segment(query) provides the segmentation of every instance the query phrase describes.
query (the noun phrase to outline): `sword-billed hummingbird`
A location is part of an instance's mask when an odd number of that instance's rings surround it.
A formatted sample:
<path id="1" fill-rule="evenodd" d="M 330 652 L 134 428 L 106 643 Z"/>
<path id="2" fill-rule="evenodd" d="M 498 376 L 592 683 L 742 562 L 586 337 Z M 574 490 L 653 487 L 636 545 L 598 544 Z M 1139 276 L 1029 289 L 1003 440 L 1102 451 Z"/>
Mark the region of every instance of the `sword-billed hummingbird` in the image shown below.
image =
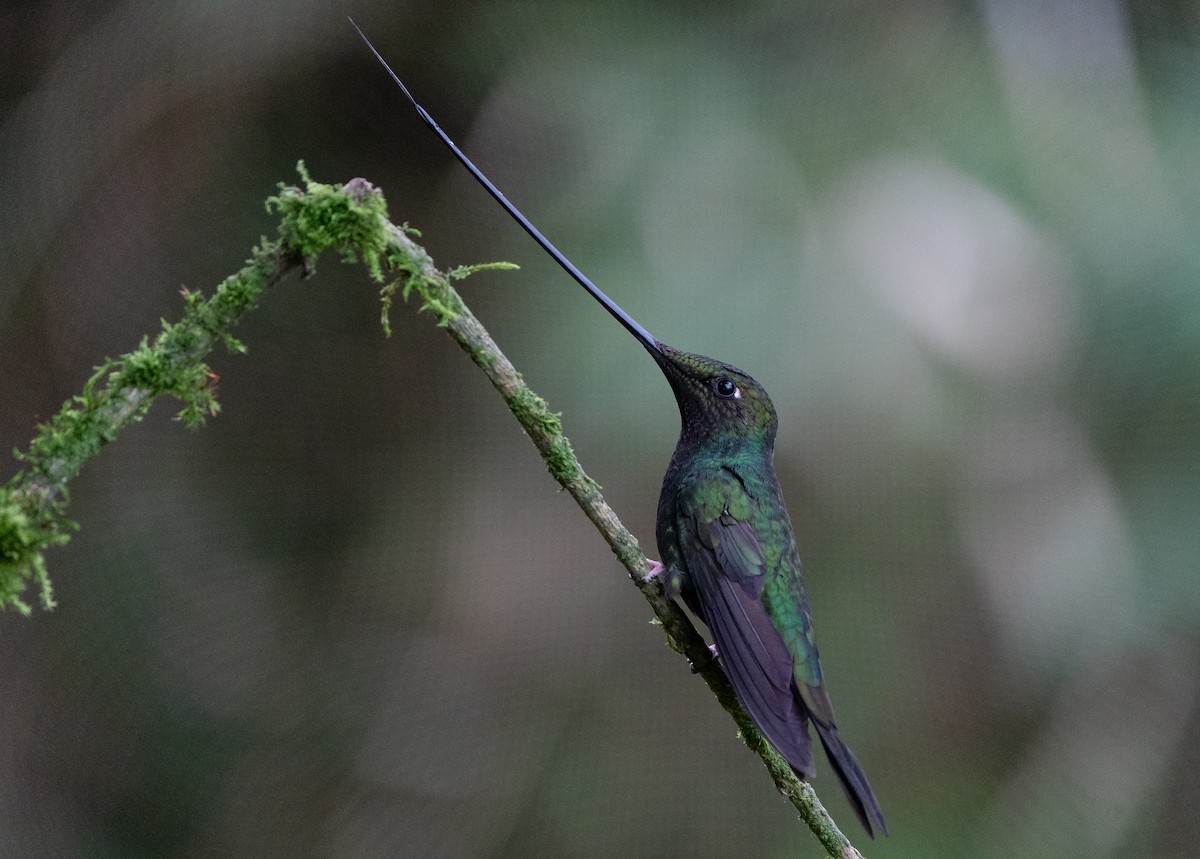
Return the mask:
<path id="1" fill-rule="evenodd" d="M 739 369 L 710 358 L 681 351 L 660 342 L 596 287 L 516 208 L 458 148 L 417 101 L 355 23 L 350 22 L 425 122 L 463 165 L 537 243 L 644 346 L 669 381 L 681 414 L 681 433 L 662 485 L 657 514 L 656 537 L 662 563 L 652 562 L 653 575 L 663 575 L 666 594 L 679 597 L 709 627 L 719 659 L 739 699 L 761 731 L 801 777 L 812 777 L 814 768 L 807 723 L 810 719 L 849 801 L 869 835 L 887 831 L 886 822 L 861 766 L 839 735 L 822 674 L 796 542 L 772 462 L 778 417 L 763 387 Z"/>

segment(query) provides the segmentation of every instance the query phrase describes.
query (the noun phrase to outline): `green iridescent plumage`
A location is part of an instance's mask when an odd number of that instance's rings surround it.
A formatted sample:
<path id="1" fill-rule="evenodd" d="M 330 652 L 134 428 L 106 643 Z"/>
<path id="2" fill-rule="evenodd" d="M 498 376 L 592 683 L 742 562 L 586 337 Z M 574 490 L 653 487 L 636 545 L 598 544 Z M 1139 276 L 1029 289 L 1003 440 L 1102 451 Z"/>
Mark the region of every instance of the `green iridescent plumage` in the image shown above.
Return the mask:
<path id="1" fill-rule="evenodd" d="M 887 832 L 886 822 L 861 767 L 839 735 L 822 674 L 795 538 L 772 464 L 777 422 L 776 412 L 764 389 L 748 375 L 723 362 L 679 351 L 656 341 L 646 345 L 671 384 L 681 415 L 681 435 L 664 480 L 658 508 L 656 538 L 662 558 L 667 593 L 681 596 L 711 631 L 721 661 L 741 701 L 763 733 L 800 775 L 814 774 L 808 726 L 810 718 L 849 799 L 868 833 Z"/>
<path id="2" fill-rule="evenodd" d="M 810 718 L 841 784 L 868 834 L 888 829 L 863 771 L 839 735 L 825 688 L 793 531 L 772 465 L 777 416 L 766 391 L 747 374 L 723 362 L 674 349 L 658 341 L 583 275 L 487 178 L 443 132 L 363 35 L 364 40 L 425 122 L 484 188 L 550 255 L 647 349 L 671 384 L 681 415 L 681 434 L 664 481 L 658 509 L 656 534 L 669 596 L 680 596 L 711 630 L 720 661 L 743 705 L 766 737 L 802 777 L 814 772 L 808 726 Z"/>

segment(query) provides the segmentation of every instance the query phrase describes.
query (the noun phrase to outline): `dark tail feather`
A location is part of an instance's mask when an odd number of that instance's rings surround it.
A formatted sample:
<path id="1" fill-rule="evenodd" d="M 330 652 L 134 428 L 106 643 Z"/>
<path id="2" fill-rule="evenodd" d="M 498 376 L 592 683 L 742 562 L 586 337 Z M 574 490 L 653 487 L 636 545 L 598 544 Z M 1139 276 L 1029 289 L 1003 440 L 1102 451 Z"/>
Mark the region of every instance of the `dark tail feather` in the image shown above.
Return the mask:
<path id="1" fill-rule="evenodd" d="M 888 830 L 884 817 L 865 774 L 851 751 L 841 739 L 835 727 L 825 725 L 813 717 L 812 722 L 844 792 L 869 836 L 874 838 L 876 828 L 887 836 Z"/>

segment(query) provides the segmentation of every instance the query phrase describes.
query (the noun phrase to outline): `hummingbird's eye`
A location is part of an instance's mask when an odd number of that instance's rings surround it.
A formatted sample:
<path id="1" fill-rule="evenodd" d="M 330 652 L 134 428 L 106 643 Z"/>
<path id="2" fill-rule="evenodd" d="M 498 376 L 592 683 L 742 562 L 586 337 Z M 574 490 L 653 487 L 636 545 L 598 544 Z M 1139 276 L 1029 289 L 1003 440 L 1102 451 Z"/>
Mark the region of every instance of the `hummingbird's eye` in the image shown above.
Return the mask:
<path id="1" fill-rule="evenodd" d="M 724 377 L 719 377 L 713 381 L 713 388 L 716 394 L 722 398 L 740 398 L 740 391 L 733 381 Z"/>

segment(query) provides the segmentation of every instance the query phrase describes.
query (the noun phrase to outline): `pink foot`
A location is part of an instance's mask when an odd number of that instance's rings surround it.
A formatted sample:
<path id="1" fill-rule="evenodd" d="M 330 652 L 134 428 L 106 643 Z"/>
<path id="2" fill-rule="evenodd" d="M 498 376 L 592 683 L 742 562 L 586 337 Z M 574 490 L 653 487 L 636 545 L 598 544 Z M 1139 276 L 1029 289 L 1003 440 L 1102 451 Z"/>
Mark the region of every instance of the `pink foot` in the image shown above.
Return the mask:
<path id="1" fill-rule="evenodd" d="M 649 582 L 664 572 L 664 566 L 661 562 L 647 558 L 647 562 L 650 569 L 649 573 L 642 578 L 643 583 Z"/>

